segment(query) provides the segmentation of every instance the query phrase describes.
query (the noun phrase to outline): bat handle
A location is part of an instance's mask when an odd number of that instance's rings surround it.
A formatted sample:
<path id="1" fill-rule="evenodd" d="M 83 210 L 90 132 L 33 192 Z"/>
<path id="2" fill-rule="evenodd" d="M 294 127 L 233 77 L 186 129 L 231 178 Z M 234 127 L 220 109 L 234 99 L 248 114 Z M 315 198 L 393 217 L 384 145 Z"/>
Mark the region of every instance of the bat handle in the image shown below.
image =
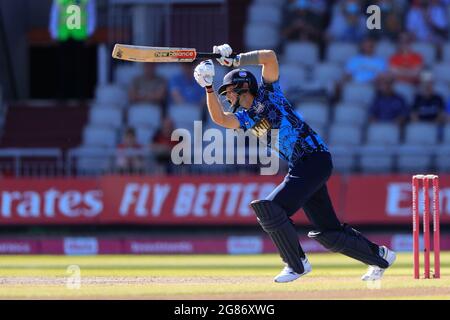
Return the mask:
<path id="1" fill-rule="evenodd" d="M 221 55 L 217 53 L 213 53 L 197 52 L 196 55 L 196 59 L 218 59 L 222 57 Z M 229 57 L 230 58 L 234 58 L 238 55 L 236 53 L 232 53 Z"/>

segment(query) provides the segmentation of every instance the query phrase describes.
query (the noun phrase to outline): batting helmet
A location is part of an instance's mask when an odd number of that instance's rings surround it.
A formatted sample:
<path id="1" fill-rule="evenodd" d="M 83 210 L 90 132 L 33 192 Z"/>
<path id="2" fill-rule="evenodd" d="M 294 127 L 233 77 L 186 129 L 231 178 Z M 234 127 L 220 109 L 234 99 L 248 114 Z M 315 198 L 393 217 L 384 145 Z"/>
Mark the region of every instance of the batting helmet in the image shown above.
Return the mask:
<path id="1" fill-rule="evenodd" d="M 236 89 L 238 90 L 242 89 L 244 83 L 248 83 L 250 93 L 256 96 L 258 88 L 258 84 L 256 78 L 250 71 L 243 69 L 235 69 L 226 74 L 223 79 L 223 83 L 218 91 L 219 95 L 222 95 L 226 93 L 226 87 L 230 85 L 236 85 Z"/>

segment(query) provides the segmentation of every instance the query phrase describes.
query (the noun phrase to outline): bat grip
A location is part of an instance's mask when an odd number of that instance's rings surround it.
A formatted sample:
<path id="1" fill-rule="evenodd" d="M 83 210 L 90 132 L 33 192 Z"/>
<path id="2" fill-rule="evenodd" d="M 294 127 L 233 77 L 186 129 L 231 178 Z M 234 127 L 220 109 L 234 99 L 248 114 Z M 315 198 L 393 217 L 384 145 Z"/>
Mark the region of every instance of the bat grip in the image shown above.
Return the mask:
<path id="1" fill-rule="evenodd" d="M 196 59 L 220 59 L 222 56 L 218 53 L 213 53 L 197 52 L 196 55 Z M 238 55 L 236 53 L 232 53 L 229 57 L 230 58 L 234 58 Z"/>

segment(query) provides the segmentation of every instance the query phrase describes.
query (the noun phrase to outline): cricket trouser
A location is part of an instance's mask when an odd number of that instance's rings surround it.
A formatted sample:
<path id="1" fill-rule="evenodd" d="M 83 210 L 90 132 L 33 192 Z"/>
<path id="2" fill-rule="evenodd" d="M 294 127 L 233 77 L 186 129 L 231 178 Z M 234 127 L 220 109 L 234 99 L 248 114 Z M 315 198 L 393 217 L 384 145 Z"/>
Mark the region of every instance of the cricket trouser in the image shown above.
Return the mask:
<path id="1" fill-rule="evenodd" d="M 328 192 L 326 184 L 331 175 L 333 168 L 331 154 L 327 152 L 316 152 L 307 155 L 290 168 L 282 183 L 267 197 L 265 201 L 272 202 L 281 208 L 283 213 L 288 219 L 302 207 L 315 230 L 310 232 L 308 236 L 322 244 L 326 248 L 334 252 L 339 252 L 367 264 L 386 268 L 389 264 L 379 256 L 379 246 L 371 242 L 360 233 L 346 224 L 341 224 L 337 217 Z M 284 240 L 281 244 L 274 241 L 278 249 L 292 248 L 294 240 L 292 233 L 293 228 L 288 228 L 284 218 L 280 217 L 279 210 L 271 210 L 279 215 L 274 213 L 267 223 L 263 223 L 268 214 L 259 216 L 256 210 L 259 221 L 265 231 L 275 229 L 284 235 L 276 238 Z M 298 250 L 285 250 L 280 253 L 285 263 L 288 257 L 291 262 L 298 251 L 298 257 L 303 257 L 304 253 L 300 245 Z M 265 225 L 273 226 L 272 221 L 283 221 L 283 230 L 274 228 L 266 228 Z"/>
<path id="2" fill-rule="evenodd" d="M 302 207 L 308 218 L 315 228 L 322 229 L 339 229 L 341 225 L 337 217 L 330 199 L 326 185 L 327 181 L 331 175 L 333 168 L 331 156 L 329 152 L 316 152 L 308 155 L 291 167 L 284 179 L 266 199 L 273 201 L 282 207 L 290 217 Z"/>

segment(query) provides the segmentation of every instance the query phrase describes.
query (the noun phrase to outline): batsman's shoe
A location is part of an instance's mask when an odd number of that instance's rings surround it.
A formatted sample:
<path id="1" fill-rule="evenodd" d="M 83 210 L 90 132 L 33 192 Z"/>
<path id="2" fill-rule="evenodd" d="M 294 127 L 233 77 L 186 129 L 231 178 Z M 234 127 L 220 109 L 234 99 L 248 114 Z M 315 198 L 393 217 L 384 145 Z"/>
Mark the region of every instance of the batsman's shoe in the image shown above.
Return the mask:
<path id="1" fill-rule="evenodd" d="M 312 267 L 307 258 L 306 256 L 304 259 L 301 259 L 304 267 L 304 272 L 300 274 L 295 272 L 294 270 L 287 265 L 284 268 L 274 279 L 274 282 L 281 283 L 290 282 L 295 280 L 302 276 L 306 275 L 307 274 L 312 271 Z"/>
<path id="2" fill-rule="evenodd" d="M 386 269 L 378 267 L 379 266 L 369 266 L 367 272 L 361 278 L 361 280 L 366 281 L 373 281 L 380 280 L 382 277 Z M 396 255 L 394 251 L 390 250 L 385 246 L 380 247 L 383 251 L 382 258 L 386 260 L 390 266 L 393 264 L 396 259 Z"/>

